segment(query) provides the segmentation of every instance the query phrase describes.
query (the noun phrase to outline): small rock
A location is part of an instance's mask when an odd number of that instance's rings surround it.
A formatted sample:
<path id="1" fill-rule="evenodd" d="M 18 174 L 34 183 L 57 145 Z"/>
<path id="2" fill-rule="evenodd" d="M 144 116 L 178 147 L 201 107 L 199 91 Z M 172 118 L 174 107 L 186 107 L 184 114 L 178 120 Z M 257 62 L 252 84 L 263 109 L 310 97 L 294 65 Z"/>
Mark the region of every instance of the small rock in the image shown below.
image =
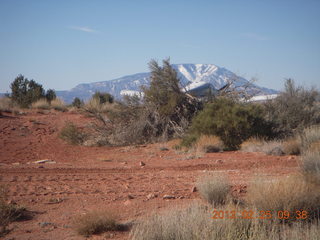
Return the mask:
<path id="1" fill-rule="evenodd" d="M 150 200 L 157 197 L 159 195 L 152 193 L 151 193 L 147 195 L 147 199 Z"/>
<path id="2" fill-rule="evenodd" d="M 142 167 L 146 165 L 144 162 L 140 161 L 140 166 Z"/>
<path id="3" fill-rule="evenodd" d="M 12 165 L 20 165 L 20 163 L 18 162 L 14 162 L 16 163 L 12 163 Z"/>
<path id="4" fill-rule="evenodd" d="M 40 222 L 39 225 L 42 229 L 43 228 L 47 226 L 52 226 L 53 224 L 54 223 L 46 222 Z"/>
<path id="5" fill-rule="evenodd" d="M 197 187 L 193 186 L 191 190 L 191 192 L 197 192 Z"/>
<path id="6" fill-rule="evenodd" d="M 220 160 L 216 160 L 216 163 L 222 164 L 223 162 L 223 160 L 219 159 Z"/>
<path id="7" fill-rule="evenodd" d="M 165 195 L 164 194 L 163 199 L 175 199 L 175 196 L 169 195 Z"/>
<path id="8" fill-rule="evenodd" d="M 44 168 L 44 166 L 38 166 L 38 168 Z"/>
<path id="9" fill-rule="evenodd" d="M 13 200 L 9 200 L 8 203 L 9 204 L 13 205 L 17 205 L 17 203 Z"/>
<path id="10" fill-rule="evenodd" d="M 128 194 L 128 199 L 134 199 L 134 197 L 132 195 Z"/>
<path id="11" fill-rule="evenodd" d="M 207 145 L 203 147 L 205 148 L 204 149 L 205 153 L 213 153 L 220 152 L 220 148 L 216 146 L 212 145 Z"/>
<path id="12" fill-rule="evenodd" d="M 44 160 L 39 160 L 33 162 L 36 164 L 51 163 L 57 163 L 55 161 L 48 159 L 42 159 Z"/>
<path id="13" fill-rule="evenodd" d="M 161 147 L 160 150 L 161 151 L 169 151 L 169 149 L 165 147 Z"/>
<path id="14" fill-rule="evenodd" d="M 124 203 L 125 206 L 131 205 L 133 203 L 129 200 L 126 200 Z"/>
<path id="15" fill-rule="evenodd" d="M 289 155 L 288 160 L 294 160 L 296 158 L 294 156 L 290 156 Z"/>

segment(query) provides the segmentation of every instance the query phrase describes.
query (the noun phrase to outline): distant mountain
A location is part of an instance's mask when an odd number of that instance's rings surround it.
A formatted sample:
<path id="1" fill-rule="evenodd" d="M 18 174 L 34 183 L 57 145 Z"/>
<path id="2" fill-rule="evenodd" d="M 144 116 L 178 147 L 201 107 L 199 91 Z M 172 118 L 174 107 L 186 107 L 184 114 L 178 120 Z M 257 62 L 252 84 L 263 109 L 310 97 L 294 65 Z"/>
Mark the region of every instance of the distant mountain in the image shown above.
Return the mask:
<path id="1" fill-rule="evenodd" d="M 173 68 L 177 71 L 182 88 L 187 91 L 191 91 L 210 87 L 214 90 L 219 89 L 226 85 L 228 81 L 233 80 L 235 86 L 240 88 L 248 83 L 248 80 L 238 76 L 232 72 L 224 68 L 222 68 L 212 64 L 172 64 Z M 149 86 L 150 73 L 138 73 L 111 80 L 92 83 L 80 84 L 68 91 L 57 91 L 57 95 L 64 100 L 69 103 L 76 97 L 86 100 L 90 98 L 95 91 L 107 92 L 119 99 L 124 95 L 140 94 L 141 90 L 141 86 Z M 260 87 L 256 85 L 252 85 L 250 89 L 255 95 L 269 95 L 278 93 L 276 90 Z"/>

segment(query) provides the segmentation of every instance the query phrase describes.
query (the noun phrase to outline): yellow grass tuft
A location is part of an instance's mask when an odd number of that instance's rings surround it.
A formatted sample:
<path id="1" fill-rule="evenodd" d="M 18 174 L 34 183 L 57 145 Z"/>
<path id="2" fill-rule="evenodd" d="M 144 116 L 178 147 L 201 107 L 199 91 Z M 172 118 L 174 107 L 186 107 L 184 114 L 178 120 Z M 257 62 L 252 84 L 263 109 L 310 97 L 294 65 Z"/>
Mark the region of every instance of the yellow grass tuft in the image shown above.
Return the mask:
<path id="1" fill-rule="evenodd" d="M 75 219 L 74 224 L 75 228 L 78 233 L 79 234 L 85 236 L 89 236 L 93 234 L 99 234 L 108 231 L 114 231 L 118 229 L 118 224 L 115 215 L 109 211 L 103 211 L 97 210 L 88 213 L 84 215 L 80 216 Z"/>
<path id="2" fill-rule="evenodd" d="M 32 103 L 31 107 L 34 109 L 46 109 L 44 110 L 50 109 L 50 105 L 46 99 L 44 98 L 42 99 L 40 99 L 33 103 Z"/>
<path id="3" fill-rule="evenodd" d="M 223 143 L 219 137 L 211 135 L 201 135 L 193 146 L 193 148 L 196 153 L 196 155 L 200 155 L 204 153 L 215 152 L 219 152 L 223 150 Z"/>
<path id="4" fill-rule="evenodd" d="M 66 111 L 67 109 L 67 107 L 63 100 L 59 98 L 56 98 L 52 100 L 50 104 L 53 109 L 60 111 Z"/>

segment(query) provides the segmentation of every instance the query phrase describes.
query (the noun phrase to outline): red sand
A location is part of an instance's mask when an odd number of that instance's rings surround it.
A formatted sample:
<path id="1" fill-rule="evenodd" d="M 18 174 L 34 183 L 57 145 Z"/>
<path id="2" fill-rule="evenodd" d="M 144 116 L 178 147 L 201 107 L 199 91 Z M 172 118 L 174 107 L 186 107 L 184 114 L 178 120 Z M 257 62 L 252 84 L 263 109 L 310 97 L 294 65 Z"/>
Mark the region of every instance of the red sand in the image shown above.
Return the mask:
<path id="1" fill-rule="evenodd" d="M 198 158 L 192 158 L 190 154 L 179 152 L 172 149 L 172 144 L 166 143 L 125 147 L 87 147 L 70 145 L 58 138 L 58 133 L 67 121 L 71 121 L 80 126 L 85 126 L 93 119 L 80 114 L 69 112 L 65 113 L 53 111 L 39 113 L 35 111 L 29 111 L 24 115 L 3 114 L 0 118 L 0 184 L 8 186 L 10 200 L 24 206 L 35 213 L 32 220 L 15 222 L 10 225 L 12 231 L 3 239 L 86 239 L 77 234 L 72 227 L 74 217 L 94 209 L 111 209 L 117 212 L 120 221 L 132 221 L 169 207 L 177 205 L 187 204 L 196 199 L 200 199 L 199 194 L 191 191 L 198 177 L 210 171 L 224 172 L 229 177 L 232 184 L 234 193 L 245 193 L 247 185 L 258 175 L 262 175 L 268 178 L 272 178 L 291 173 L 297 171 L 297 162 L 295 157 L 291 156 L 276 157 L 258 153 L 231 152 L 217 153 L 208 153 Z M 113 232 L 90 237 L 90 239 L 128 239 L 129 232 Z M 57 163 L 34 164 L 35 160 L 49 159 Z M 176 198 L 172 200 L 163 200 L 163 195 L 172 195 Z M 152 193 L 157 194 L 156 198 L 148 200 L 147 196 Z M 170 151 L 161 151 L 161 147 L 167 147 Z M 39 226 L 45 222 L 52 223 L 46 226 Z M 140 167 L 140 161 L 146 163 L 144 167 Z"/>

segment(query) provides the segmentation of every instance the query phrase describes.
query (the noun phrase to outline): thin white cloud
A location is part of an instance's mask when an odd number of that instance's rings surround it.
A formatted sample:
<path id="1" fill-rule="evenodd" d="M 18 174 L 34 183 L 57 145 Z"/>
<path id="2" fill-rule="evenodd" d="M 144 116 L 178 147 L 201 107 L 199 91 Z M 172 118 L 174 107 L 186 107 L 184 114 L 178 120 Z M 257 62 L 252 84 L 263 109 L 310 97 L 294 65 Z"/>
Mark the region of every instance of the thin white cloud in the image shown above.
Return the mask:
<path id="1" fill-rule="evenodd" d="M 269 38 L 265 36 L 255 33 L 249 32 L 250 33 L 246 33 L 242 34 L 243 37 L 253 40 L 261 41 L 265 41 L 269 40 Z"/>
<path id="2" fill-rule="evenodd" d="M 84 32 L 91 33 L 98 33 L 98 31 L 89 27 L 85 27 L 84 25 L 84 27 L 78 26 L 70 26 L 67 28 L 71 29 Z"/>

